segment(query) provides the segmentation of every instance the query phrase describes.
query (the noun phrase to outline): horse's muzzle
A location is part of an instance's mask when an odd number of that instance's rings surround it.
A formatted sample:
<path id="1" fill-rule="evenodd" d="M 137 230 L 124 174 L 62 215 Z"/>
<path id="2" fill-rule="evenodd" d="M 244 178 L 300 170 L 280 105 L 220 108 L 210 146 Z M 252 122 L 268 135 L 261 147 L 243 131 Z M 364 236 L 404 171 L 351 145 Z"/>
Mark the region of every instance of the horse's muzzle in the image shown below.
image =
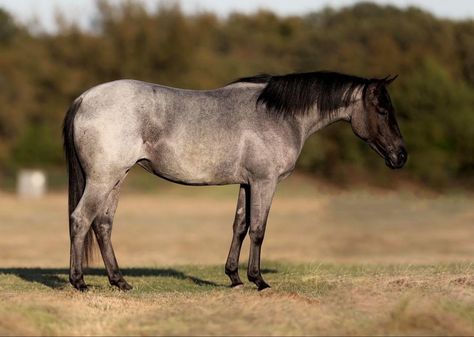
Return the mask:
<path id="1" fill-rule="evenodd" d="M 385 161 L 387 166 L 393 169 L 398 169 L 402 168 L 405 164 L 407 160 L 408 156 L 407 152 L 404 147 L 401 147 L 398 151 L 394 151 L 390 153 L 386 156 Z"/>

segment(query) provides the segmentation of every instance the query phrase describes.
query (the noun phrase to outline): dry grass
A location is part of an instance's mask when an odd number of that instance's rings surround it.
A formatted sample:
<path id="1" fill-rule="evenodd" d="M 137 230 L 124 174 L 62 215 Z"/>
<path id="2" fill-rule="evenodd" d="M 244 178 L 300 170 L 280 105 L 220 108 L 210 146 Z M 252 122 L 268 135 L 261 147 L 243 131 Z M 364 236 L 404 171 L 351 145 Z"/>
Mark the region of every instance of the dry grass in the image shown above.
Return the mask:
<path id="1" fill-rule="evenodd" d="M 67 283 L 68 245 L 65 194 L 56 193 L 39 200 L 22 200 L 7 194 L 0 194 L 0 334 L 104 335 L 113 334 L 141 335 L 156 334 L 322 335 L 333 334 L 433 334 L 474 335 L 474 267 L 469 263 L 474 255 L 474 221 L 473 196 L 460 194 L 436 196 L 411 192 L 335 192 L 298 176 L 280 187 L 273 206 L 263 251 L 265 278 L 274 286 L 269 292 L 257 293 L 249 283 L 241 291 L 228 289 L 223 267 L 231 237 L 231 228 L 237 187 L 195 188 L 161 185 L 159 190 L 152 193 L 125 192 L 120 202 L 113 238 L 119 260 L 128 279 L 136 288 L 126 295 L 109 287 L 101 269 L 92 269 L 86 277 L 92 289 L 87 295 L 74 292 Z M 248 249 L 244 246 L 242 258 L 245 263 Z M 102 268 L 99 259 L 95 266 Z"/>
<path id="2" fill-rule="evenodd" d="M 270 291 L 258 293 L 250 285 L 241 290 L 228 289 L 220 268 L 181 266 L 166 271 L 125 269 L 125 272 L 136 287 L 132 292 L 124 294 L 109 287 L 103 276 L 95 275 L 88 278 L 92 288 L 88 294 L 77 293 L 68 286 L 66 270 L 2 270 L 0 300 L 0 334 L 104 335 L 109 334 L 134 335 L 162 334 L 191 335 L 300 335 L 409 334 L 472 335 L 474 328 L 474 288 L 472 279 L 473 267 L 466 264 L 457 264 L 418 266 L 319 265 L 312 264 L 294 265 L 270 263 L 265 277 L 274 285 Z"/>

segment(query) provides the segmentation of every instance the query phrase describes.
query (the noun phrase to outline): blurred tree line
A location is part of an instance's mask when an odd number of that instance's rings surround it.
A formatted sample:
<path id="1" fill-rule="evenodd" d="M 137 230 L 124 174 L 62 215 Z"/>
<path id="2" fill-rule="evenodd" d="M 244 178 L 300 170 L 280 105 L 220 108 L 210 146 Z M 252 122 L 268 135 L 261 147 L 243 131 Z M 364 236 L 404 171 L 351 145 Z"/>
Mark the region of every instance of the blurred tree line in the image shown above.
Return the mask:
<path id="1" fill-rule="evenodd" d="M 177 87 L 201 89 L 219 87 L 238 77 L 261 73 L 276 73 L 301 72 L 327 69 L 368 77 L 383 77 L 389 74 L 401 74 L 390 89 L 410 155 L 406 169 L 396 173 L 387 169 L 382 161 L 364 144 L 353 136 L 349 127 L 335 124 L 309 139 L 299 162 L 299 169 L 342 183 L 356 177 L 378 183 L 389 183 L 394 176 L 438 187 L 454 184 L 473 187 L 474 159 L 474 21 L 453 21 L 437 18 L 417 8 L 399 9 L 395 7 L 363 3 L 338 10 L 327 9 L 301 16 L 282 17 L 267 11 L 246 14 L 234 13 L 224 19 L 207 12 L 187 15 L 176 5 L 161 5 L 151 12 L 137 1 L 124 2 L 114 6 L 105 1 L 97 1 L 98 13 L 91 30 L 85 30 L 63 19 L 58 19 L 59 30 L 53 33 L 39 32 L 19 24 L 5 10 L 0 10 L 0 173 L 10 175 L 19 167 L 62 168 L 64 164 L 61 135 L 62 119 L 70 102 L 88 88 L 102 82 L 123 78 L 133 78 Z"/>

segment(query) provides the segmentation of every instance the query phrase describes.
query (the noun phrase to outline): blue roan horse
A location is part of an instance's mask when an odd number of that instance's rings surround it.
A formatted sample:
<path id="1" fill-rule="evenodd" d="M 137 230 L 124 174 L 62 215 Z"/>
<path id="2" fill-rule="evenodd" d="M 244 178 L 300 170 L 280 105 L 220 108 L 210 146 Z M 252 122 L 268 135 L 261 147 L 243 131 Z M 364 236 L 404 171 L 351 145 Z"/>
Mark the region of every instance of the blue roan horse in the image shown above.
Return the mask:
<path id="1" fill-rule="evenodd" d="M 278 76 L 262 75 L 240 79 L 226 86 L 213 90 L 185 90 L 132 80 L 120 80 L 99 85 L 88 90 L 75 100 L 66 114 L 63 133 L 69 173 L 69 214 L 71 246 L 70 281 L 74 287 L 82 291 L 87 289 L 83 276 L 83 264 L 87 263 L 92 242 L 92 229 L 96 236 L 111 284 L 123 290 L 131 289 L 119 270 L 110 238 L 120 187 L 131 167 L 137 164 L 154 174 L 170 181 L 187 185 L 211 185 L 240 184 L 232 241 L 225 269 L 234 287 L 242 284 L 237 270 L 242 242 L 248 231 L 251 241 L 248 268 L 248 279 L 256 284 L 260 291 L 268 286 L 260 273 L 260 254 L 268 215 L 276 185 L 293 171 L 306 139 L 315 132 L 334 122 L 341 120 L 349 122 L 355 134 L 379 154 L 390 168 L 401 168 L 407 160 L 407 154 L 386 86 L 395 79 L 368 79 L 331 72 L 313 72 Z"/>

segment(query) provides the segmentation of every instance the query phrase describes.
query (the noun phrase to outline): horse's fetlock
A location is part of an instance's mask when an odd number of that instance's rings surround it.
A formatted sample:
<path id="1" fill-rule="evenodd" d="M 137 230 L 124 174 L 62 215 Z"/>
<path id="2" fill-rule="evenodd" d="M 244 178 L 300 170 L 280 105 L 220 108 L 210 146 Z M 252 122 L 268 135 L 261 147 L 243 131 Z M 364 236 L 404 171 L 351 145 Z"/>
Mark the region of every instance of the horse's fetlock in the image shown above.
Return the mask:
<path id="1" fill-rule="evenodd" d="M 255 282 L 261 278 L 260 272 L 256 271 L 248 271 L 247 276 L 249 281 L 251 282 Z"/>
<path id="2" fill-rule="evenodd" d="M 109 276 L 109 280 L 112 285 L 116 285 L 120 282 L 124 280 L 122 275 L 119 273 L 115 273 L 117 274 L 113 274 L 110 278 Z"/>
<path id="3" fill-rule="evenodd" d="M 69 280 L 72 282 L 75 281 L 73 282 L 83 279 L 83 273 L 78 271 L 72 271 L 69 276 Z"/>
<path id="4" fill-rule="evenodd" d="M 225 274 L 228 275 L 232 275 L 238 272 L 238 268 L 234 266 L 226 266 L 225 269 Z"/>
<path id="5" fill-rule="evenodd" d="M 74 272 L 70 274 L 69 279 L 70 282 L 73 287 L 81 291 L 87 291 L 87 286 L 83 278 L 83 274 L 78 272 Z"/>

